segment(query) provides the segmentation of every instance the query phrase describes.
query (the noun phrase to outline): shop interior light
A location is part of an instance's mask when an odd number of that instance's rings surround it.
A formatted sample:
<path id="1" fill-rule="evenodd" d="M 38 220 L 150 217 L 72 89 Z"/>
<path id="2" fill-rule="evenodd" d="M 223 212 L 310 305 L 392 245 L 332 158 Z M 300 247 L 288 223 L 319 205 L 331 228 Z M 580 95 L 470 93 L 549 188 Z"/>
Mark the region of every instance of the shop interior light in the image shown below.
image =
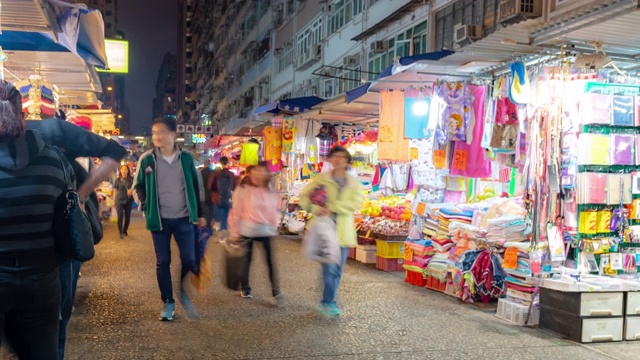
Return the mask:
<path id="1" fill-rule="evenodd" d="M 413 104 L 412 110 L 415 116 L 424 116 L 428 114 L 429 110 L 429 103 L 425 100 L 424 96 L 423 91 L 424 90 L 420 89 L 418 100 Z"/>
<path id="2" fill-rule="evenodd" d="M 142 136 L 136 136 L 135 139 L 140 140 L 144 140 L 144 137 Z"/>
<path id="3" fill-rule="evenodd" d="M 183 142 L 186 140 L 183 138 L 177 138 L 176 141 L 179 142 Z"/>

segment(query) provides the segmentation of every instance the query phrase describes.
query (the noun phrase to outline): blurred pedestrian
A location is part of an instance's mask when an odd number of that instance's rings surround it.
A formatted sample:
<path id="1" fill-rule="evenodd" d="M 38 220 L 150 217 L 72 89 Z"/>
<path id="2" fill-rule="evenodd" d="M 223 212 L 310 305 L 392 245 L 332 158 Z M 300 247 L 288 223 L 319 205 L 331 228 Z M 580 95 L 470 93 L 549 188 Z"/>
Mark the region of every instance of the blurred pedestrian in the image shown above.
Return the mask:
<path id="1" fill-rule="evenodd" d="M 251 172 L 255 166 L 254 165 L 250 165 L 246 168 L 245 173 L 245 175 L 244 176 L 240 178 L 240 182 L 239 185 L 246 185 L 251 184 L 251 178 L 250 176 Z"/>
<path id="2" fill-rule="evenodd" d="M 358 179 L 348 174 L 349 167 L 352 161 L 351 155 L 344 147 L 336 146 L 330 151 L 329 160 L 333 170 L 319 175 L 308 185 L 303 190 L 300 197 L 300 206 L 315 216 L 330 216 L 336 223 L 337 235 L 341 250 L 341 264 L 322 263 L 322 272 L 324 288 L 320 309 L 321 313 L 328 317 L 338 317 L 343 312 L 336 306 L 336 296 L 350 248 L 357 247 L 357 238 L 354 226 L 354 213 L 360 206 L 363 200 L 363 189 Z M 326 192 L 326 206 L 314 205 L 311 196 L 318 188 L 323 188 Z"/>
<path id="3" fill-rule="evenodd" d="M 128 235 L 128 229 L 130 224 L 133 201 L 133 177 L 130 173 L 130 168 L 126 165 L 122 165 L 120 169 L 119 175 L 114 184 L 114 201 L 117 213 L 117 222 L 120 238 L 122 239 Z"/>
<path id="4" fill-rule="evenodd" d="M 205 212 L 206 212 L 207 226 L 213 227 L 212 223 L 214 215 L 214 210 L 212 201 L 211 196 L 211 191 L 210 187 L 205 185 L 209 184 L 209 179 L 214 173 L 211 167 L 211 163 L 209 158 L 205 158 L 202 169 L 200 170 L 200 174 L 204 188 L 204 203 L 206 207 Z"/>
<path id="5" fill-rule="evenodd" d="M 152 140 L 155 148 L 144 153 L 140 158 L 134 182 L 134 188 L 143 204 L 147 229 L 152 232 L 157 263 L 157 276 L 163 307 L 159 317 L 163 321 L 173 321 L 175 306 L 170 268 L 171 260 L 171 238 L 174 237 L 178 245 L 181 261 L 181 283 L 180 300 L 189 318 L 198 316 L 186 292 L 185 287 L 189 272 L 198 273 L 195 254 L 196 242 L 193 224 L 197 223 L 199 228 L 207 227 L 206 220 L 203 215 L 199 191 L 200 186 L 198 173 L 195 167 L 193 157 L 189 152 L 179 149 L 175 144 L 177 136 L 177 123 L 171 119 L 161 119 L 154 122 L 152 126 Z"/>
<path id="6" fill-rule="evenodd" d="M 242 288 L 241 293 L 242 298 L 253 298 L 252 291 L 249 282 L 249 276 L 254 244 L 256 241 L 264 246 L 266 258 L 272 289 L 273 303 L 279 305 L 283 302 L 283 297 L 280 291 L 279 282 L 273 258 L 273 250 L 271 244 L 272 239 L 277 233 L 279 214 L 277 209 L 279 196 L 268 187 L 272 176 L 266 162 L 261 162 L 250 171 L 250 182 L 240 186 L 233 194 L 233 205 L 229 218 L 229 231 L 232 238 L 246 244 L 246 261 L 241 284 Z"/>
<path id="7" fill-rule="evenodd" d="M 223 157 L 219 160 L 222 167 L 219 171 L 215 171 L 208 182 L 208 186 L 211 191 L 211 197 L 214 208 L 214 219 L 219 225 L 219 230 L 227 230 L 229 213 L 232 206 L 232 194 L 235 189 L 236 182 L 234 174 L 229 170 L 230 162 L 227 157 Z"/>

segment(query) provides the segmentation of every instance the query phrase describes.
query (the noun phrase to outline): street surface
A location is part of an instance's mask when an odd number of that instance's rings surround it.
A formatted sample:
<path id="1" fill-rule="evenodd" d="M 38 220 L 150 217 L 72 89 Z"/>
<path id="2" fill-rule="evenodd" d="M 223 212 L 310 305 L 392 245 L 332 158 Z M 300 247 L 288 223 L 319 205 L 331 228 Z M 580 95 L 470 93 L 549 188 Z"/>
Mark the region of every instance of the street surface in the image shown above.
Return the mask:
<path id="1" fill-rule="evenodd" d="M 299 242 L 289 239 L 275 240 L 275 254 L 287 303 L 281 308 L 273 308 L 269 302 L 270 290 L 262 248 L 255 250 L 251 281 L 255 298 L 250 300 L 240 298 L 239 293 L 227 290 L 222 284 L 222 248 L 217 244 L 210 249 L 215 255 L 214 284 L 207 295 L 194 295 L 194 304 L 204 318 L 197 321 L 189 321 L 178 304 L 174 322 L 159 322 L 158 316 L 162 306 L 155 276 L 155 257 L 150 234 L 144 230 L 143 218 L 136 212 L 129 238 L 120 241 L 112 224 L 105 225 L 106 238 L 97 246 L 97 257 L 83 267 L 74 314 L 69 327 L 68 359 L 365 359 L 505 359 L 565 359 L 569 360 L 614 359 L 639 359 L 640 342 L 591 345 L 582 345 L 567 341 L 540 330 L 512 326 L 496 318 L 494 307 L 463 304 L 448 296 L 405 284 L 401 273 L 385 273 L 354 261 L 349 261 L 340 291 L 340 305 L 346 310 L 342 318 L 335 320 L 323 319 L 315 309 L 320 295 L 319 266 L 301 257 Z M 173 257 L 174 291 L 177 287 L 179 257 L 174 245 Z"/>

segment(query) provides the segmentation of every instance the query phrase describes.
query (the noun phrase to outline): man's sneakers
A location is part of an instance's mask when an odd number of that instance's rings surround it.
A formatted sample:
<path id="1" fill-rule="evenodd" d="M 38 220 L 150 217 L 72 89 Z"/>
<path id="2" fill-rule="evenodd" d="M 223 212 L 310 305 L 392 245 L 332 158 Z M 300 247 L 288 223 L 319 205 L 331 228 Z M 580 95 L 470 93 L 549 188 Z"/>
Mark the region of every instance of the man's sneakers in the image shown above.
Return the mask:
<path id="1" fill-rule="evenodd" d="M 253 297 L 251 290 L 242 290 L 241 293 L 241 297 L 247 299 L 252 299 Z"/>
<path id="2" fill-rule="evenodd" d="M 285 299 L 284 295 L 281 293 L 279 293 L 272 298 L 272 304 L 277 307 L 282 306 L 284 305 Z"/>
<path id="3" fill-rule="evenodd" d="M 319 305 L 319 310 L 322 315 L 328 318 L 335 318 L 339 317 L 342 313 L 342 312 L 334 303 L 330 303 L 328 304 L 323 304 Z"/>
<path id="4" fill-rule="evenodd" d="M 164 303 L 162 312 L 161 313 L 159 317 L 160 321 L 172 321 L 175 313 L 175 304 L 168 302 L 168 301 Z"/>

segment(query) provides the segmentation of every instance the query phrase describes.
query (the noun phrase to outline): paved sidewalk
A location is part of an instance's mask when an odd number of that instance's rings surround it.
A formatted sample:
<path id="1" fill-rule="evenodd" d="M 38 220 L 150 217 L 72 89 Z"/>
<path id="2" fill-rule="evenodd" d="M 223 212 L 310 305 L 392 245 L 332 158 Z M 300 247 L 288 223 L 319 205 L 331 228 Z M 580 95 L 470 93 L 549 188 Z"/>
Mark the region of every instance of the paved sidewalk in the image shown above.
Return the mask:
<path id="1" fill-rule="evenodd" d="M 69 328 L 68 359 L 442 359 L 556 359 L 579 360 L 604 359 L 639 359 L 640 343 L 631 342 L 585 346 L 563 340 L 540 330 L 511 326 L 496 318 L 491 308 L 462 304 L 448 296 L 403 283 L 401 275 L 381 272 L 356 262 L 349 261 L 340 293 L 345 315 L 339 320 L 327 320 L 318 315 L 315 309 L 320 293 L 318 265 L 301 257 L 299 243 L 284 239 L 275 241 L 275 256 L 288 302 L 282 309 L 269 306 L 270 292 L 262 250 L 258 245 L 252 275 L 252 284 L 256 298 L 252 300 L 241 299 L 238 293 L 226 290 L 220 281 L 222 254 L 219 245 L 211 249 L 215 255 L 215 277 L 213 286 L 208 294 L 194 296 L 194 302 L 204 319 L 189 322 L 178 305 L 175 322 L 167 323 L 157 321 L 161 303 L 155 277 L 155 259 L 150 235 L 143 230 L 143 218 L 134 218 L 130 238 L 123 240 L 118 239 L 112 226 L 107 224 L 105 240 L 97 247 L 97 257 L 83 267 L 75 311 Z M 178 253 L 174 245 L 174 275 L 178 273 Z"/>

